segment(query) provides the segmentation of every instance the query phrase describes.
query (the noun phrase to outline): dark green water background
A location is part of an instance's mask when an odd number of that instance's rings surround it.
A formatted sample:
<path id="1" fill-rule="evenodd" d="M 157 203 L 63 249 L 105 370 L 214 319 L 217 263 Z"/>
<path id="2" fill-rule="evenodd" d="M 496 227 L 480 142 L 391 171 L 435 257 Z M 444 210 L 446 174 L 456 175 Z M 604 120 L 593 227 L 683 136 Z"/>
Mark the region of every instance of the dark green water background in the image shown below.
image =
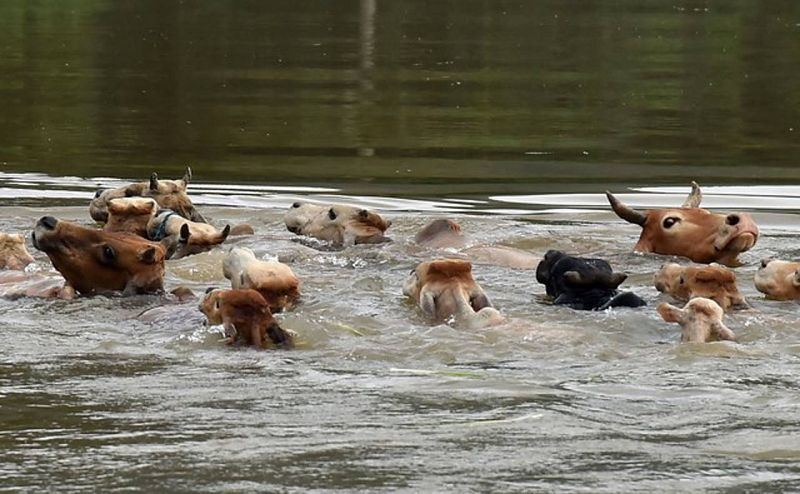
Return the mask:
<path id="1" fill-rule="evenodd" d="M 800 177 L 796 168 L 800 146 L 800 5 L 796 1 L 615 2 L 397 1 L 141 1 L 3 1 L 0 10 L 0 171 L 39 171 L 57 175 L 140 177 L 155 169 L 168 176 L 191 164 L 200 179 L 212 182 L 337 185 L 344 193 L 402 195 L 465 195 L 590 190 L 617 184 L 685 184 L 689 177 L 705 183 L 793 183 Z"/>

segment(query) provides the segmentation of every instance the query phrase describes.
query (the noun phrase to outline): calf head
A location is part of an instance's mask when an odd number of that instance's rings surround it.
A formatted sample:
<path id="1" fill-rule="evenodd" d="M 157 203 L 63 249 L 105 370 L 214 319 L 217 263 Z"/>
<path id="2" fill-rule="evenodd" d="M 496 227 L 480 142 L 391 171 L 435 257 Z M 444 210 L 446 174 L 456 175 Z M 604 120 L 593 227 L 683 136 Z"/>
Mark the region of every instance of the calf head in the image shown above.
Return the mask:
<path id="1" fill-rule="evenodd" d="M 135 235 L 124 233 L 112 233 L 85 227 L 46 215 L 37 221 L 32 237 L 34 246 L 47 254 L 54 266 L 74 289 L 83 294 L 89 294 L 113 291 L 121 291 L 125 294 L 160 292 L 163 287 L 165 249 L 162 245 L 148 241 Z"/>
<path id="2" fill-rule="evenodd" d="M 164 210 L 149 221 L 146 229 L 148 238 L 156 241 L 160 241 L 167 247 L 168 259 L 177 259 L 207 251 L 224 242 L 230 234 L 230 225 L 226 225 L 222 230 L 218 230 L 210 224 L 193 222 L 178 215 L 172 211 Z"/>
<path id="3" fill-rule="evenodd" d="M 412 271 L 404 286 L 403 293 L 414 300 L 427 316 L 440 320 L 445 320 L 454 316 L 457 323 L 475 327 L 479 327 L 503 321 L 502 317 L 492 306 L 484 291 L 472 277 L 472 267 L 469 261 L 455 259 L 446 259 L 421 263 Z"/>
<path id="4" fill-rule="evenodd" d="M 160 180 L 156 173 L 152 174 L 149 181 L 129 185 L 103 191 L 98 190 L 93 200 L 90 204 L 90 214 L 97 222 L 106 222 L 108 218 L 108 203 L 114 199 L 128 197 L 149 197 L 156 201 L 160 208 L 173 210 L 183 217 L 198 222 L 205 223 L 206 221 L 194 207 L 186 191 L 191 177 L 191 168 L 187 167 L 184 176 L 177 180 Z"/>
<path id="5" fill-rule="evenodd" d="M 642 227 L 642 233 L 634 250 L 640 252 L 682 256 L 699 263 L 717 262 L 731 266 L 737 265 L 737 256 L 753 247 L 758 238 L 759 232 L 758 228 L 749 214 L 743 213 L 724 214 L 712 213 L 699 207 L 702 197 L 699 187 L 693 181 L 693 190 L 681 208 L 655 209 L 639 211 L 626 205 L 609 192 L 605 192 L 614 212 L 623 219 Z"/>
<path id="6" fill-rule="evenodd" d="M 736 274 L 730 270 L 719 266 L 682 266 L 676 263 L 666 263 L 654 276 L 654 285 L 659 292 L 666 293 L 679 300 L 687 301 L 696 297 L 707 298 L 713 300 L 725 311 L 732 307 L 747 308 L 748 304 L 736 285 Z"/>
<path id="7" fill-rule="evenodd" d="M 389 240 L 383 235 L 392 223 L 376 213 L 360 208 L 339 204 L 324 206 L 307 203 L 295 202 L 289 209 L 284 218 L 285 224 L 288 230 L 296 234 L 309 236 L 322 240 L 330 242 L 335 245 L 346 245 L 370 243 L 380 243 Z"/>
<path id="8" fill-rule="evenodd" d="M 761 265 L 756 273 L 754 281 L 757 289 L 769 298 L 777 300 L 800 300 L 800 263 L 770 259 L 768 258 L 761 261 Z"/>
<path id="9" fill-rule="evenodd" d="M 717 303 L 710 299 L 704 298 L 692 298 L 683 309 L 664 303 L 660 304 L 657 309 L 664 321 L 680 323 L 682 331 L 681 341 L 699 343 L 723 340 L 735 341 L 735 334 L 723 324 L 722 319 L 724 311 Z"/>
<path id="10" fill-rule="evenodd" d="M 223 325 L 228 344 L 239 343 L 264 349 L 267 337 L 273 344 L 287 347 L 293 346 L 293 339 L 290 333 L 280 327 L 274 319 L 264 298 L 255 290 L 245 289 L 221 290 L 217 289 L 208 291 L 200 303 L 200 309 L 206 316 L 210 325 Z"/>
<path id="11" fill-rule="evenodd" d="M 155 200 L 151 198 L 139 197 L 129 197 L 113 199 L 108 202 L 108 216 L 107 221 L 103 228 L 106 232 L 125 232 L 135 234 L 147 239 L 147 226 L 150 220 L 155 216 L 158 211 L 158 206 Z"/>
<path id="12" fill-rule="evenodd" d="M 24 236 L 17 234 L 12 234 L 0 233 L 0 269 L 17 270 L 23 270 L 29 264 L 33 263 L 34 260 L 27 250 L 25 244 Z"/>

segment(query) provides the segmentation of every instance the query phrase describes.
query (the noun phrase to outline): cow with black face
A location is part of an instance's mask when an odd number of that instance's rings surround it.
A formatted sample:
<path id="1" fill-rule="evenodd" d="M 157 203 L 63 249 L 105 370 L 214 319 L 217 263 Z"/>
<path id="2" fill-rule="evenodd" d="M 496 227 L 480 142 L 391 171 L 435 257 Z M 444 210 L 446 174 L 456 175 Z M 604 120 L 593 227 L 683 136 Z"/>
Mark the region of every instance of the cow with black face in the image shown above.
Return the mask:
<path id="1" fill-rule="evenodd" d="M 536 277 L 538 282 L 545 285 L 547 295 L 553 298 L 556 305 L 565 305 L 578 310 L 602 310 L 613 307 L 638 307 L 646 304 L 641 298 L 630 292 L 620 292 L 617 288 L 628 277 L 624 273 L 614 273 L 608 262 L 602 259 L 573 257 L 561 251 L 549 250 L 537 267 Z"/>

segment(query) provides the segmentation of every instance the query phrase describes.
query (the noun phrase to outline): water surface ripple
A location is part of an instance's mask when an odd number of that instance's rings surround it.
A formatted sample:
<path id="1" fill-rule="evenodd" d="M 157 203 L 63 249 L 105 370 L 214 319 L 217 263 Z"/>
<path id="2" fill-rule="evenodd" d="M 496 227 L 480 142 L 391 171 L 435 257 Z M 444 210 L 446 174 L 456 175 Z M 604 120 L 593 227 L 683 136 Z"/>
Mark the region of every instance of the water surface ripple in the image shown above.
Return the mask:
<path id="1" fill-rule="evenodd" d="M 739 284 L 755 309 L 729 315 L 726 322 L 738 335 L 740 344 L 679 345 L 677 326 L 664 324 L 652 308 L 661 298 L 651 284 L 651 274 L 667 258 L 630 253 L 638 230 L 616 219 L 590 195 L 487 199 L 471 202 L 343 196 L 332 190 L 299 190 L 250 187 L 244 195 L 234 187 L 197 183 L 196 198 L 213 222 L 251 222 L 258 234 L 238 241 L 263 257 L 285 259 L 303 280 L 304 303 L 279 319 L 303 337 L 297 351 L 261 352 L 220 347 L 218 328 L 206 328 L 194 303 L 172 306 L 151 322 L 136 317 L 166 302 L 156 296 L 83 298 L 73 301 L 1 300 L 0 397 L 0 469 L 5 485 L 27 491 L 66 485 L 75 490 L 266 491 L 346 490 L 469 491 L 640 491 L 727 490 L 790 491 L 800 485 L 800 389 L 796 377 L 800 367 L 799 316 L 796 303 L 766 301 L 751 285 L 757 262 L 761 256 L 796 257 L 797 217 L 780 207 L 755 211 L 764 234 L 737 272 Z M 412 266 L 429 257 L 455 254 L 415 248 L 409 239 L 431 217 L 443 214 L 457 218 L 476 244 L 509 245 L 540 254 L 550 247 L 603 256 L 631 275 L 625 286 L 646 298 L 649 307 L 587 314 L 545 304 L 532 272 L 476 264 L 475 276 L 509 321 L 486 331 L 466 331 L 429 323 L 401 295 L 402 282 Z M 295 198 L 309 196 L 377 207 L 393 221 L 390 244 L 321 252 L 302 245 L 282 225 L 282 212 Z M 23 200 L 4 192 L 0 230 L 29 233 L 36 218 L 46 213 L 87 223 L 85 200 L 97 184 L 112 185 L 114 181 L 3 174 L 4 189 L 33 191 Z M 196 290 L 225 285 L 220 266 L 223 250 L 168 262 L 167 286 L 185 284 Z M 677 200 L 688 188 L 632 190 L 645 203 Z M 706 190 L 708 203 L 732 205 L 743 200 L 724 188 Z M 747 190 L 750 197 L 762 195 L 794 203 L 796 189 Z M 53 274 L 47 258 L 37 251 L 35 270 Z M 81 206 L 64 205 L 59 191 L 71 191 Z M 513 202 L 518 212 L 491 213 Z M 219 206 L 247 199 L 249 208 Z"/>

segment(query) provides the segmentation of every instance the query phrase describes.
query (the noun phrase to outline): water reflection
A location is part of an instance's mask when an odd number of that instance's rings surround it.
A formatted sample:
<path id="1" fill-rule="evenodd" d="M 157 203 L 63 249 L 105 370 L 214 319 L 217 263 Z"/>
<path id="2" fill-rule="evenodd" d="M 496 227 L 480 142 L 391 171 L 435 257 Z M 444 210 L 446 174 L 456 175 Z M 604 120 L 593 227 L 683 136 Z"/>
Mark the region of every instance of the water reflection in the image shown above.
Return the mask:
<path id="1" fill-rule="evenodd" d="M 4 110 L 0 118 L 0 161 L 6 171 L 40 170 L 53 174 L 146 176 L 152 166 L 177 175 L 185 162 L 193 163 L 197 175 L 211 181 L 317 185 L 333 184 L 349 193 L 475 195 L 575 190 L 589 183 L 683 183 L 688 176 L 705 183 L 793 181 L 800 129 L 797 80 L 796 5 L 787 0 L 767 4 L 739 1 L 695 7 L 624 2 L 568 4 L 552 1 L 530 3 L 465 1 L 381 3 L 370 0 L 330 2 L 148 2 L 134 4 L 107 1 L 40 3 L 13 0 L 0 6 L 0 26 L 6 34 L 0 68 L 5 75 L 0 87 Z"/>

